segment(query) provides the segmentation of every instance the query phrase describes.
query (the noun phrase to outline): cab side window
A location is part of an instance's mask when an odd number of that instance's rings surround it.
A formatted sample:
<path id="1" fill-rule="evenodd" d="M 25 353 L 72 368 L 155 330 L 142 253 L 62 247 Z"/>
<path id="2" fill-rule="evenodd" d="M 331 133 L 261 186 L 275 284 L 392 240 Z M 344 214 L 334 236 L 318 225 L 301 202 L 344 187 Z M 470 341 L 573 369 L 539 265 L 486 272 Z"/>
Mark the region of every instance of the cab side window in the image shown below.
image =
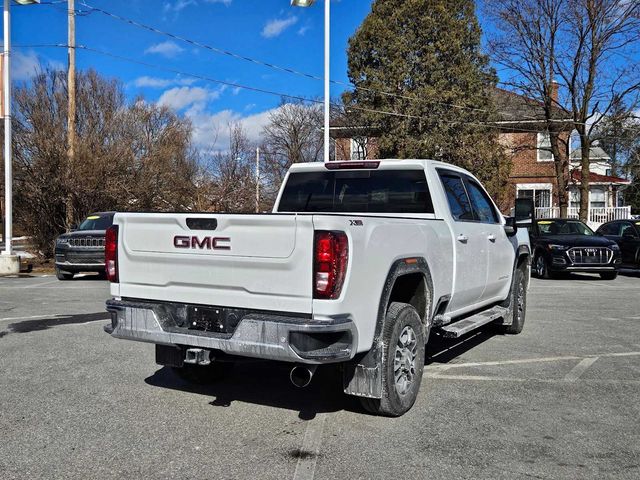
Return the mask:
<path id="1" fill-rule="evenodd" d="M 468 221 L 474 221 L 474 215 L 468 195 L 461 177 L 452 173 L 446 173 L 440 170 L 439 175 L 446 194 L 447 199 L 450 209 L 452 215 L 455 220 Z"/>
<path id="2" fill-rule="evenodd" d="M 466 183 L 471 203 L 476 215 L 477 220 L 483 223 L 498 223 L 498 216 L 489 197 L 479 185 L 474 181 L 470 179 L 466 179 Z"/>

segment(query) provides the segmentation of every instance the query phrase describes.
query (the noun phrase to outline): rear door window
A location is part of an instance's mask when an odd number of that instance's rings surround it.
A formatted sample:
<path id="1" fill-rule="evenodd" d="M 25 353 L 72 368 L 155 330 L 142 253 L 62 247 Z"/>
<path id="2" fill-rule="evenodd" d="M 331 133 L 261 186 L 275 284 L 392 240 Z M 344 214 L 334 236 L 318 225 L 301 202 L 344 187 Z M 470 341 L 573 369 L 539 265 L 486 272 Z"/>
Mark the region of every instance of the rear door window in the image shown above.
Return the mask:
<path id="1" fill-rule="evenodd" d="M 470 200 L 476 216 L 477 220 L 483 223 L 498 223 L 498 216 L 489 197 L 477 183 L 469 178 L 467 178 L 466 181 L 467 188 Z"/>
<path id="2" fill-rule="evenodd" d="M 448 203 L 450 208 L 451 214 L 455 220 L 472 221 L 474 220 L 474 216 L 470 200 L 461 177 L 457 175 L 447 173 L 440 171 L 439 173 L 442 184 L 444 188 Z"/>
<path id="3" fill-rule="evenodd" d="M 282 194 L 278 207 L 278 212 L 351 212 L 374 213 L 434 213 L 432 202 L 425 175 L 423 170 L 345 170 L 343 171 L 311 172 L 295 172 L 290 174 Z"/>

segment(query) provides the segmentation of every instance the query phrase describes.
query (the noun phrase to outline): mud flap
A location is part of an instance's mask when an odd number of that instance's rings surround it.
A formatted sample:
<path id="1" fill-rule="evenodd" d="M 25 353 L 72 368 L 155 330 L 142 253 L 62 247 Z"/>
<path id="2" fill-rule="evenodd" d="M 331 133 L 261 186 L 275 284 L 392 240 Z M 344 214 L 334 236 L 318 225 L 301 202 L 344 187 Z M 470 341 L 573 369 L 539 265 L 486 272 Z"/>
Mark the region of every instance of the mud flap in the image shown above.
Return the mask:
<path id="1" fill-rule="evenodd" d="M 382 375 L 381 368 L 382 346 L 379 342 L 375 342 L 371 350 L 362 356 L 358 356 L 351 361 L 344 364 L 343 373 L 343 388 L 345 393 L 349 395 L 371 398 L 381 398 L 382 394 Z"/>

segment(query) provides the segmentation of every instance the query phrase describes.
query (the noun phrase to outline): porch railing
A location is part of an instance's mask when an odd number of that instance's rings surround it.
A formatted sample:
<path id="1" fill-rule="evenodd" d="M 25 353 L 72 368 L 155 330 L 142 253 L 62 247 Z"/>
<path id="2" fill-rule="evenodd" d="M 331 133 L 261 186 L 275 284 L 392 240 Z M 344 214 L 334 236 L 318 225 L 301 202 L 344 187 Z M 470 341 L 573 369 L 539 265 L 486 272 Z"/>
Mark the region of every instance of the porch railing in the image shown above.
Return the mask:
<path id="1" fill-rule="evenodd" d="M 625 219 L 631 218 L 631 206 L 626 206 L 624 207 L 612 207 L 590 208 L 588 217 L 590 223 L 597 224 L 601 224 L 609 221 Z M 556 218 L 560 216 L 560 207 L 537 207 L 535 210 L 536 218 L 542 219 L 547 218 Z M 579 218 L 579 208 L 573 207 L 568 207 L 567 218 Z"/>

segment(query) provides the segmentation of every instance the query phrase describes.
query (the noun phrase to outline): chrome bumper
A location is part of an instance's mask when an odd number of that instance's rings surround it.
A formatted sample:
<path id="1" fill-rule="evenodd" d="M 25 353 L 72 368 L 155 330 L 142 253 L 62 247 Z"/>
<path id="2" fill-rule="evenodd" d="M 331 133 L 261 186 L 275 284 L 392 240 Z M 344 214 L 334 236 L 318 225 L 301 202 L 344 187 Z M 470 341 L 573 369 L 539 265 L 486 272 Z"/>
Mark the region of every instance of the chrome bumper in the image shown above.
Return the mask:
<path id="1" fill-rule="evenodd" d="M 181 328 L 168 331 L 167 321 L 155 307 L 160 304 L 130 301 L 108 300 L 106 306 L 111 315 L 111 324 L 105 325 L 104 330 L 116 338 L 166 345 L 177 345 L 222 351 L 228 354 L 263 359 L 314 364 L 342 362 L 352 359 L 356 352 L 357 338 L 357 330 L 354 323 L 347 319 L 320 321 L 307 318 L 297 318 L 264 313 L 251 313 L 243 317 L 232 334 L 219 334 Z M 340 338 L 339 342 L 314 350 L 300 348 L 300 342 L 291 340 L 303 338 L 305 334 L 321 335 L 328 334 L 332 338 Z"/>

